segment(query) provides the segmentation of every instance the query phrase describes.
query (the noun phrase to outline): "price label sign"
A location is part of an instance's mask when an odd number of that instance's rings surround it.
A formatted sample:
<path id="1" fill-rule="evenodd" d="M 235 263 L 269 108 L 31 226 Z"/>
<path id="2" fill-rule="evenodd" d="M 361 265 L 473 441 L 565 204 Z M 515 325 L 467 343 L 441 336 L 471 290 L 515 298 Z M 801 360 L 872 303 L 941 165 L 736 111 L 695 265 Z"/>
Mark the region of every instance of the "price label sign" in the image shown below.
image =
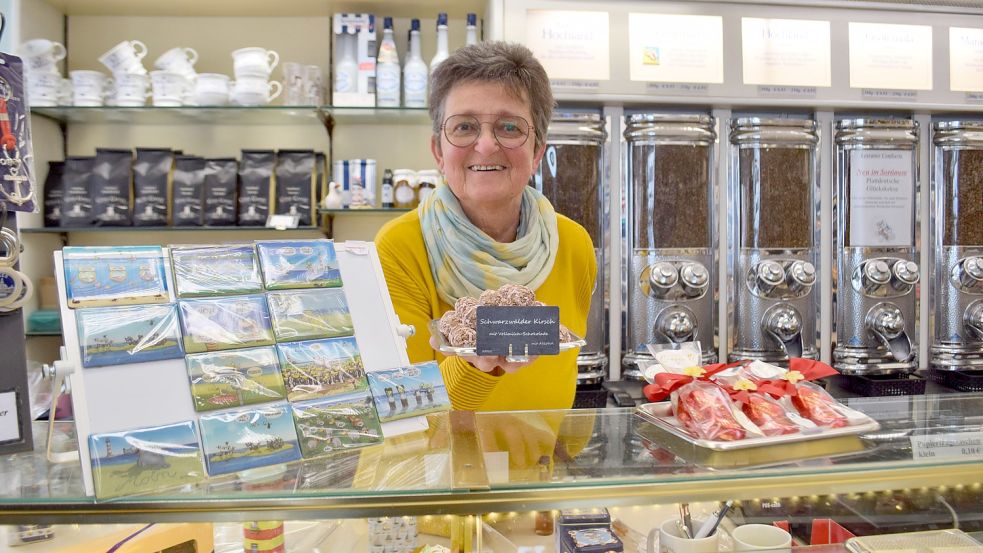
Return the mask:
<path id="1" fill-rule="evenodd" d="M 983 458 L 983 432 L 963 432 L 959 433 L 952 433 L 922 436 L 911 436 L 913 460 L 931 459 L 974 458 Z"/>
<path id="2" fill-rule="evenodd" d="M 479 306 L 476 313 L 477 323 L 476 351 L 478 355 L 516 356 L 523 355 L 555 355 L 559 353 L 559 308 L 555 306 L 525 306 L 519 307 Z"/>
<path id="3" fill-rule="evenodd" d="M 18 416 L 17 403 L 17 395 L 15 391 L 0 393 L 0 443 L 20 440 L 21 435 Z"/>

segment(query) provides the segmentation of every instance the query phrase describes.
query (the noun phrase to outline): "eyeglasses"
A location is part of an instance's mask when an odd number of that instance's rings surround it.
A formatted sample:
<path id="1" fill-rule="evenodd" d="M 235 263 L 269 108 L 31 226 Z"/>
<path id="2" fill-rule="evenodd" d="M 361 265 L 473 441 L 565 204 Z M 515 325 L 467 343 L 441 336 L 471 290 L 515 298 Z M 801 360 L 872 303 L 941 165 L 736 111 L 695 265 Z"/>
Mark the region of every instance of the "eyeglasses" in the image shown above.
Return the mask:
<path id="1" fill-rule="evenodd" d="M 491 123 L 493 135 L 500 146 L 507 149 L 517 148 L 525 144 L 533 128 L 525 118 L 517 116 L 499 116 Z M 472 145 L 477 141 L 481 133 L 482 123 L 476 115 L 450 115 L 441 127 L 446 138 L 454 146 L 464 148 Z"/>

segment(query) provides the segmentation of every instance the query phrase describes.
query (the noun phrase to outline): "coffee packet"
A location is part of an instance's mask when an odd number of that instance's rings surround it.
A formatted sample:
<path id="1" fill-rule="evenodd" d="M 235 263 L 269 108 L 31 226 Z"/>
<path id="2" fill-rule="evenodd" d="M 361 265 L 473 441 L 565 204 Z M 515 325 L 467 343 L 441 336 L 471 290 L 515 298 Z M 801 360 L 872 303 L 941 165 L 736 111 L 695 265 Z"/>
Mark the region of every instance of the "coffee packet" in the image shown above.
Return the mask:
<path id="1" fill-rule="evenodd" d="M 239 171 L 238 222 L 239 226 L 264 226 L 270 213 L 271 197 L 273 190 L 272 184 L 276 159 L 276 153 L 272 150 L 242 150 Z"/>
<path id="2" fill-rule="evenodd" d="M 93 215 L 97 226 L 131 226 L 132 172 L 133 152 L 128 149 L 97 148 L 90 183 L 93 201 Z"/>
<path id="3" fill-rule="evenodd" d="M 175 161 L 172 188 L 172 225 L 177 226 L 203 226 L 203 183 L 205 162 L 204 158 L 193 156 L 176 156 Z"/>
<path id="4" fill-rule="evenodd" d="M 44 184 L 43 196 L 44 200 L 44 225 L 47 227 L 58 227 L 60 224 L 62 204 L 61 205 L 64 194 L 63 182 L 65 163 L 64 161 L 49 161 L 49 169 Z"/>
<path id="5" fill-rule="evenodd" d="M 315 193 L 316 187 L 315 154 L 313 150 L 280 150 L 277 155 L 276 176 L 276 206 L 275 213 L 279 215 L 286 214 L 298 216 L 298 226 L 312 226 Z"/>
<path id="6" fill-rule="evenodd" d="M 81 227 L 92 226 L 92 201 L 90 183 L 95 158 L 90 156 L 70 156 L 66 158 L 63 179 L 63 193 L 61 205 L 61 212 L 60 227 Z"/>
<path id="7" fill-rule="evenodd" d="M 170 149 L 162 148 L 137 148 L 135 160 L 133 165 L 134 183 L 134 196 L 133 225 L 138 226 L 163 226 L 168 225 L 169 185 L 172 174 L 174 155 Z"/>
<path id="8" fill-rule="evenodd" d="M 204 169 L 204 225 L 209 226 L 230 226 L 236 224 L 237 206 L 237 185 L 238 163 L 235 158 L 206 159 Z"/>

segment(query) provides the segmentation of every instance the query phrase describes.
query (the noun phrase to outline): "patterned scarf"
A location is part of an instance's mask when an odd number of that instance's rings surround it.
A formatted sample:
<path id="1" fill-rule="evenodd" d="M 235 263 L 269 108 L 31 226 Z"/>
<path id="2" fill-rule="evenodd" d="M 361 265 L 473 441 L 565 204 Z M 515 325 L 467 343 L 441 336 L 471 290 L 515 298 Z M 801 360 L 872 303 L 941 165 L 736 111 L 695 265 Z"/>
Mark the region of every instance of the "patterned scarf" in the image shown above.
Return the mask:
<path id="1" fill-rule="evenodd" d="M 497 243 L 469 220 L 449 186 L 441 185 L 418 208 L 431 271 L 440 298 L 452 305 L 462 296 L 478 297 L 482 291 L 497 288 L 506 283 L 525 285 L 535 290 L 543 283 L 552 270 L 558 247 L 558 232 L 556 215 L 548 199 L 532 187 L 526 186 L 523 192 L 520 211 L 520 220 L 516 241 L 509 243 Z"/>

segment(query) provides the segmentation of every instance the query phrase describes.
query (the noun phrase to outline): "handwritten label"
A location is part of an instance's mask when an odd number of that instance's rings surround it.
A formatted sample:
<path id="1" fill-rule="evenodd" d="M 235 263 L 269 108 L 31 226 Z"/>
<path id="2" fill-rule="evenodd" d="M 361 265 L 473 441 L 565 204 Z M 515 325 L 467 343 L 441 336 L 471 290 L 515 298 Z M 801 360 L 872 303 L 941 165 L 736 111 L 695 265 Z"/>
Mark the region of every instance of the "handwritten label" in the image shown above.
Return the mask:
<path id="1" fill-rule="evenodd" d="M 916 91 L 912 90 L 900 90 L 878 89 L 872 89 L 866 88 L 861 90 L 863 99 L 880 100 L 912 100 L 916 99 L 918 95 Z"/>
<path id="2" fill-rule="evenodd" d="M 910 437 L 913 455 L 913 459 L 918 460 L 924 459 L 965 458 L 983 458 L 983 432 L 962 432 L 957 433 Z"/>
<path id="3" fill-rule="evenodd" d="M 758 95 L 769 97 L 805 97 L 810 98 L 815 97 L 817 91 L 816 87 L 786 86 L 779 86 L 763 85 L 758 87 Z"/>
<path id="4" fill-rule="evenodd" d="M 706 95 L 709 89 L 709 85 L 696 83 L 667 83 L 651 82 L 646 85 L 647 92 L 652 93 L 675 94 L 679 93 L 692 94 L 697 94 Z"/>
<path id="5" fill-rule="evenodd" d="M 20 428 L 17 407 L 17 398 L 16 391 L 11 391 L 0 394 L 0 442 L 17 441 L 21 439 Z"/>
<path id="6" fill-rule="evenodd" d="M 477 332 L 476 349 L 478 355 L 554 355 L 559 353 L 559 308 L 555 306 L 530 306 L 516 307 L 478 306 L 477 311 Z"/>

